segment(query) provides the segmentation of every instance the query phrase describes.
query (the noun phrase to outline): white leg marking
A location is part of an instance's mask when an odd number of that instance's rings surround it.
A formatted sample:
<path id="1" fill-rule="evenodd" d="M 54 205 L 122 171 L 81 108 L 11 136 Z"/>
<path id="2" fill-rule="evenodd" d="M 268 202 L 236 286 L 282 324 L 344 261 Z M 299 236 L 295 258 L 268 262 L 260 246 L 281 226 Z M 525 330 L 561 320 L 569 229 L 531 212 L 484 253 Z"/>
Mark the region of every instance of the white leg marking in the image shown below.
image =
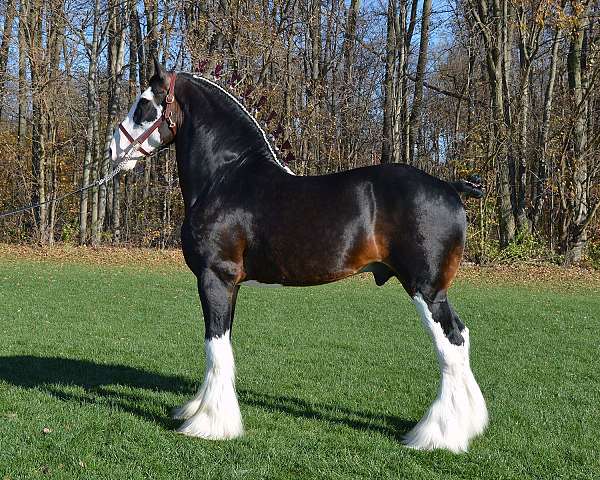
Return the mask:
<path id="1" fill-rule="evenodd" d="M 177 431 L 186 435 L 210 439 L 231 439 L 243 435 L 243 429 L 241 416 L 235 390 L 234 381 L 235 374 L 233 354 L 228 330 L 223 336 L 205 341 L 206 361 L 206 368 L 204 381 L 197 394 L 194 398 L 172 413 L 174 418 L 187 419 Z"/>
<path id="2" fill-rule="evenodd" d="M 461 332 L 465 341 L 463 345 L 457 346 L 450 343 L 444 334 L 441 325 L 435 322 L 427 305 L 419 293 L 413 299 L 423 323 L 433 340 L 437 355 L 441 373 L 441 380 L 437 397 L 427 412 L 414 428 L 404 437 L 405 444 L 412 448 L 428 450 L 439 448 L 444 448 L 456 453 L 466 451 L 470 440 L 483 432 L 488 423 L 488 414 L 484 398 L 470 368 L 469 355 L 470 339 L 467 327 Z"/>

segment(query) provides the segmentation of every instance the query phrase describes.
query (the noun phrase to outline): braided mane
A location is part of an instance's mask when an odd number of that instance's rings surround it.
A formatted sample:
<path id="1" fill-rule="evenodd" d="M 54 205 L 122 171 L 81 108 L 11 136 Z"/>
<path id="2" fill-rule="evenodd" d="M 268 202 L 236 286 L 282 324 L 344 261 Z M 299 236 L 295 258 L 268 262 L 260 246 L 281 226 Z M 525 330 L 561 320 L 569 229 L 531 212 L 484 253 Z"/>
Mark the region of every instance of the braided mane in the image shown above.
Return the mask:
<path id="1" fill-rule="evenodd" d="M 271 143 L 267 134 L 258 121 L 236 97 L 236 96 L 218 83 L 196 73 L 190 73 L 186 72 L 191 78 L 192 83 L 195 80 L 203 82 L 216 88 L 233 102 L 251 121 L 261 134 L 271 156 L 273 161 L 289 174 L 295 175 L 295 173 L 283 162 L 279 159 L 276 153 L 276 148 Z"/>

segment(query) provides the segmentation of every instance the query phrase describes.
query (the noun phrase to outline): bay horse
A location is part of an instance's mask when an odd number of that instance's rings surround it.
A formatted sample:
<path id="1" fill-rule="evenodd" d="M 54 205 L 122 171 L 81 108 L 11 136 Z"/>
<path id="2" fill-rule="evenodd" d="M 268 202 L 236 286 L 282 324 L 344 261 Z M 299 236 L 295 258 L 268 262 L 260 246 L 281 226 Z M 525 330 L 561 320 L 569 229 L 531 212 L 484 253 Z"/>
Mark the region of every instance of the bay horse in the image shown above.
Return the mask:
<path id="1" fill-rule="evenodd" d="M 206 366 L 204 380 L 195 397 L 173 412 L 173 418 L 184 420 L 177 432 L 207 439 L 231 439 L 243 434 L 242 420 L 234 385 L 234 360 L 230 338 L 237 295 L 241 285 L 309 286 L 333 282 L 361 272 L 371 272 L 378 286 L 395 276 L 413 300 L 423 324 L 433 340 L 442 375 L 437 397 L 425 415 L 404 438 L 405 445 L 420 449 L 446 448 L 454 452 L 466 451 L 470 440 L 484 431 L 488 421 L 486 404 L 469 365 L 469 331 L 447 300 L 447 291 L 459 267 L 465 243 L 466 213 L 459 193 L 479 197 L 483 191 L 467 181 L 448 183 L 410 166 L 394 164 L 365 167 L 323 176 L 296 176 L 281 163 L 258 122 L 227 89 L 206 78 L 194 74 L 168 72 L 155 59 L 155 71 L 146 90 L 136 99 L 128 114 L 115 131 L 110 146 L 113 165 L 126 170 L 133 168 L 138 160 L 174 142 L 185 216 L 181 231 L 181 243 L 185 261 L 196 277 L 204 317 Z"/>

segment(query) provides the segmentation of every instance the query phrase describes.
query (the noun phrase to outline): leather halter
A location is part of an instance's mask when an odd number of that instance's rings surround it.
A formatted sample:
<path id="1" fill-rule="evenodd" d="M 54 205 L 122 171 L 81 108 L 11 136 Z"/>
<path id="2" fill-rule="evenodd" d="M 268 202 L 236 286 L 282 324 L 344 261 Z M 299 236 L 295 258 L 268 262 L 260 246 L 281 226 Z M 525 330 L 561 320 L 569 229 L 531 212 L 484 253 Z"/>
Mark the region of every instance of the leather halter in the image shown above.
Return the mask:
<path id="1" fill-rule="evenodd" d="M 165 121 L 167 122 L 169 128 L 175 136 L 177 131 L 177 127 L 176 123 L 173 119 L 173 110 L 172 106 L 175 100 L 174 91 L 176 77 L 176 73 L 169 73 L 169 89 L 166 97 L 164 101 L 166 105 L 161 116 L 152 124 L 148 130 L 141 134 L 138 138 L 134 139 L 120 122 L 119 129 L 125 136 L 129 140 L 130 144 L 124 151 L 122 158 L 126 158 L 134 152 L 139 150 L 143 155 L 147 156 L 151 155 L 142 147 L 143 142 L 147 140 L 154 131 Z"/>

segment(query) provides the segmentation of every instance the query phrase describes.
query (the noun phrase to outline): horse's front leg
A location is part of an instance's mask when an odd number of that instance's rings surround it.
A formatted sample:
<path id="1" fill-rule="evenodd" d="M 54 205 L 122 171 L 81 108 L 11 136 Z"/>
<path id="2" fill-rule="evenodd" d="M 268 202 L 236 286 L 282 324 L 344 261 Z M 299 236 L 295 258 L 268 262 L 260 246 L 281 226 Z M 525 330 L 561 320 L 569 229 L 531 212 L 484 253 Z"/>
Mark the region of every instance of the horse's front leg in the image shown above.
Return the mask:
<path id="1" fill-rule="evenodd" d="M 211 439 L 230 439 L 243 435 L 243 426 L 234 384 L 234 361 L 231 343 L 231 330 L 234 305 L 238 287 L 232 283 L 223 280 L 211 270 L 207 269 L 198 276 L 198 286 L 205 322 L 205 344 L 206 364 L 204 380 L 195 397 L 173 413 L 173 418 L 186 420 L 177 431 L 187 435 Z"/>

